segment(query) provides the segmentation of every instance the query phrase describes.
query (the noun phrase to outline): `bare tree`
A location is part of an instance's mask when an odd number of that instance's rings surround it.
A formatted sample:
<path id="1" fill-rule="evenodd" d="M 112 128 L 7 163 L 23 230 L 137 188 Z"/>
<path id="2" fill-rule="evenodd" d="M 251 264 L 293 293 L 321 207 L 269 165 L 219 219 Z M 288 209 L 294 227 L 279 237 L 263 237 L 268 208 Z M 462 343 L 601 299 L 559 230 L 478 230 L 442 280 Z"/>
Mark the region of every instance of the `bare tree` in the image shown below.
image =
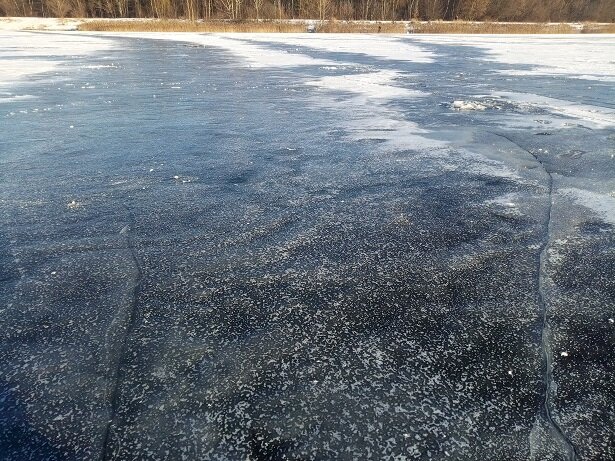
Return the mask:
<path id="1" fill-rule="evenodd" d="M 477 20 L 483 18 L 487 10 L 489 4 L 489 0 L 464 0 L 460 5 L 460 9 L 459 13 L 463 18 L 472 21 Z"/>
<path id="2" fill-rule="evenodd" d="M 329 0 L 318 0 L 318 10 L 319 18 L 321 21 L 326 19 L 329 9 L 331 5 L 331 1 Z"/>
<path id="3" fill-rule="evenodd" d="M 45 0 L 45 4 L 50 13 L 55 17 L 62 18 L 66 17 L 70 11 L 71 7 L 68 1 L 64 0 Z"/>
<path id="4" fill-rule="evenodd" d="M 363 0 L 362 5 L 362 19 L 367 20 L 371 18 L 371 14 L 372 0 Z"/>
<path id="5" fill-rule="evenodd" d="M 198 17 L 198 13 L 199 9 L 198 0 L 185 0 L 184 7 L 184 16 L 188 19 L 192 21 L 196 20 Z"/>
<path id="6" fill-rule="evenodd" d="M 241 8 L 243 0 L 217 0 L 219 7 L 224 11 L 225 15 L 228 19 L 236 20 L 241 17 Z"/>
<path id="7" fill-rule="evenodd" d="M 258 19 L 262 17 L 280 18 L 288 17 L 318 18 L 323 20 L 333 16 L 340 19 L 389 20 L 425 19 L 429 20 L 462 18 L 472 20 L 482 20 L 486 18 L 509 21 L 588 21 L 615 22 L 614 0 L 249 0 L 250 14 Z M 68 15 L 98 17 L 143 17 L 172 18 L 180 16 L 192 20 L 222 16 L 235 20 L 244 17 L 244 0 L 0 0 L 0 15 L 11 16 L 22 16 L 35 15 L 64 17 Z"/>
<path id="8" fill-rule="evenodd" d="M 256 19 L 260 19 L 260 13 L 264 0 L 252 0 L 253 2 L 254 9 L 256 14 Z"/>

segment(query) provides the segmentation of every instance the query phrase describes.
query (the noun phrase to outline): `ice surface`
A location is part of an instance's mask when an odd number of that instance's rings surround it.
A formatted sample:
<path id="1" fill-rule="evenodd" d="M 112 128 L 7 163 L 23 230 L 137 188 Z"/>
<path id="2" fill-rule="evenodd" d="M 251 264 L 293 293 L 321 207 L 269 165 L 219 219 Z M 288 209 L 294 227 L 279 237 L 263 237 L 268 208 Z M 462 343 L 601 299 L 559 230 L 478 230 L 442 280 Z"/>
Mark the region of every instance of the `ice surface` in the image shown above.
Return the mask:
<path id="1" fill-rule="evenodd" d="M 34 97 L 30 95 L 15 95 L 11 93 L 0 93 L 0 103 L 5 103 L 23 100 L 24 100 L 32 98 Z"/>
<path id="2" fill-rule="evenodd" d="M 613 191 L 615 184 L 609 52 L 602 37 L 576 37 L 572 51 L 559 51 L 560 38 L 268 35 L 5 33 L 1 58 L 0 221 L 0 452 L 6 459 L 475 459 L 504 460 L 563 459 L 572 446 L 580 459 L 611 459 L 615 444 L 608 408 L 615 407 L 612 352 L 615 328 Z M 572 72 L 507 75 L 539 68 L 555 52 L 581 61 L 576 49 L 593 48 L 605 65 L 601 79 L 589 81 Z M 531 45 L 536 64 L 499 62 L 489 47 L 517 46 Z M 485 110 L 455 110 L 455 101 L 480 106 Z"/>

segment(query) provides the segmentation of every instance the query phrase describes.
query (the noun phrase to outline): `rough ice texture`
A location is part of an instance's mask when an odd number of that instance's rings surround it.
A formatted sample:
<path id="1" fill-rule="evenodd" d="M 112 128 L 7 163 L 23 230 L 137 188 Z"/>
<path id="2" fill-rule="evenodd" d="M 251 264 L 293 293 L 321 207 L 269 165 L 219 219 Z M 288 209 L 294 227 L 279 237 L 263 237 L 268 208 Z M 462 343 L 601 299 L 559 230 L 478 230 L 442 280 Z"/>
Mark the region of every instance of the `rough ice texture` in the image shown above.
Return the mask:
<path id="1" fill-rule="evenodd" d="M 0 297 L 6 341 L 0 341 L 0 369 L 10 386 L 3 394 L 9 428 L 0 432 L 0 447 L 15 459 L 63 459 L 267 459 L 412 458 L 489 459 L 563 459 L 549 432 L 531 431 L 544 393 L 537 297 L 542 284 L 551 325 L 555 395 L 547 404 L 563 431 L 586 459 L 613 459 L 612 423 L 603 410 L 613 407 L 612 352 L 615 305 L 612 301 L 612 229 L 594 217 L 611 217 L 612 152 L 608 129 L 559 128 L 553 99 L 521 111 L 518 104 L 489 104 L 474 92 L 519 91 L 509 80 L 476 70 L 484 63 L 481 48 L 431 47 L 433 64 L 359 52 L 364 36 L 343 36 L 345 54 L 309 46 L 310 35 L 301 47 L 250 35 L 149 34 L 176 41 L 162 44 L 144 40 L 112 40 L 122 58 L 116 68 L 102 67 L 98 54 L 67 60 L 53 72 L 68 81 L 51 92 L 37 82 L 46 77 L 21 75 L 17 88 L 35 99 L 13 99 L 3 106 L 3 167 L 9 172 L 0 183 Z M 13 66 L 38 54 L 25 34 L 3 60 Z M 84 35 L 45 35 L 49 45 L 72 51 L 84 41 Z M 560 76 L 555 81 L 578 97 L 587 96 L 586 83 Z M 475 101 L 488 107 L 483 111 L 454 111 L 450 102 Z M 526 92 L 540 93 L 545 79 L 529 76 L 523 79 Z M 373 38 L 430 47 L 411 38 Z M 176 40 L 195 41 L 206 47 L 187 47 Z M 81 76 L 96 85 L 96 98 Z M 15 98 L 14 88 L 0 93 Z"/>

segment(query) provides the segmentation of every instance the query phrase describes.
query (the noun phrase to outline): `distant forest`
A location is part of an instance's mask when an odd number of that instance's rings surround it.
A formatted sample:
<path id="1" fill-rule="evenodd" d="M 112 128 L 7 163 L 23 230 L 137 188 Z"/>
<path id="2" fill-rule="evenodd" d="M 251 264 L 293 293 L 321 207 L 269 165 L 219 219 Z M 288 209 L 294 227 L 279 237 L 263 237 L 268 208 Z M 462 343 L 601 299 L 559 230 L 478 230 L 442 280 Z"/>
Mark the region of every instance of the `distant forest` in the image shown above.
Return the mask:
<path id="1" fill-rule="evenodd" d="M 183 18 L 191 20 L 204 19 L 286 19 L 297 18 L 320 19 L 403 21 L 412 20 L 469 20 L 549 22 L 575 22 L 580 21 L 615 22 L 615 0 L 0 0 L 0 15 L 11 16 L 86 17 L 115 18 Z"/>

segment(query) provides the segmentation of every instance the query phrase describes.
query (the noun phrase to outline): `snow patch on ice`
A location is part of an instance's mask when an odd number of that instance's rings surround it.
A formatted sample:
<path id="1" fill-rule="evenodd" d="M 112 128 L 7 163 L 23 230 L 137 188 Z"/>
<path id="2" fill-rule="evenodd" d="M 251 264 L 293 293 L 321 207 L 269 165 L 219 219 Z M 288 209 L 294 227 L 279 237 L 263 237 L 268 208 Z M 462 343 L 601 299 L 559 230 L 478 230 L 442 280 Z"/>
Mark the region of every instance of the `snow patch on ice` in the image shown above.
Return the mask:
<path id="1" fill-rule="evenodd" d="M 60 66 L 69 64 L 75 56 L 89 55 L 101 51 L 110 49 L 112 45 L 111 41 L 98 37 L 85 36 L 67 32 L 61 34 L 51 33 L 10 32 L 0 32 L 0 78 L 0 86 L 11 85 L 32 75 L 52 72 Z"/>
<path id="2" fill-rule="evenodd" d="M 105 36 L 138 37 L 152 39 L 183 41 L 213 47 L 221 48 L 241 58 L 247 65 L 257 68 L 267 68 L 317 65 L 329 71 L 348 64 L 336 59 L 313 58 L 307 54 L 310 48 L 327 52 L 359 54 L 382 60 L 422 63 L 431 63 L 435 61 L 436 54 L 414 43 L 409 42 L 400 37 L 357 34 L 332 34 L 320 35 L 267 33 L 257 34 L 242 34 L 240 39 L 237 34 L 227 33 L 206 34 L 188 33 L 109 33 Z M 290 52 L 272 48 L 269 44 L 302 47 Z"/>
<path id="3" fill-rule="evenodd" d="M 419 127 L 419 125 L 411 121 L 403 119 L 401 115 L 392 111 L 376 111 L 355 113 L 346 119 L 344 127 L 347 133 L 346 138 L 351 141 L 365 141 L 369 140 L 378 141 L 376 149 L 387 152 L 408 150 L 437 149 L 445 148 L 449 145 L 443 141 L 432 139 L 426 136 L 430 132 Z"/>
<path id="4" fill-rule="evenodd" d="M 324 59 L 316 59 L 301 53 L 292 53 L 274 49 L 256 44 L 246 38 L 238 38 L 238 34 L 224 33 L 215 34 L 179 33 L 142 33 L 116 33 L 104 34 L 108 36 L 131 37 L 161 40 L 169 40 L 192 43 L 204 46 L 222 49 L 240 58 L 242 63 L 248 67 L 259 68 L 296 67 L 303 66 L 334 66 L 340 63 Z M 254 35 L 245 34 L 240 37 L 254 37 Z"/>
<path id="5" fill-rule="evenodd" d="M 265 46 L 260 46 L 245 40 L 237 39 L 235 35 L 230 35 L 220 34 L 216 35 L 199 36 L 194 42 L 207 46 L 223 48 L 243 58 L 251 67 L 260 68 L 288 67 L 305 66 L 324 66 L 337 64 L 333 61 L 322 59 L 316 59 L 301 53 L 291 53 L 283 51 L 271 49 Z"/>
<path id="6" fill-rule="evenodd" d="M 494 35 L 466 35 L 462 36 L 446 35 L 413 36 L 414 41 L 456 46 L 469 46 L 483 49 L 487 54 L 486 61 L 515 65 L 523 65 L 531 68 L 527 69 L 511 68 L 497 71 L 507 75 L 566 75 L 571 77 L 614 82 L 615 78 L 615 61 L 612 57 L 615 49 L 615 38 L 609 34 L 576 36 L 576 35 L 550 35 L 544 36 Z"/>
<path id="7" fill-rule="evenodd" d="M 37 60 L 15 59 L 10 60 L 6 59 L 2 59 L 0 67 L 0 85 L 10 85 L 23 78 L 29 76 L 42 73 L 47 73 L 53 71 L 61 63 L 56 61 Z M 2 54 L 0 50 L 0 58 L 2 58 Z"/>
<path id="8" fill-rule="evenodd" d="M 67 208 L 74 210 L 79 209 L 83 207 L 83 205 L 82 203 L 75 200 L 73 200 L 67 204 Z"/>
<path id="9" fill-rule="evenodd" d="M 326 76 L 316 80 L 306 82 L 307 85 L 315 86 L 327 90 L 340 91 L 359 94 L 370 99 L 376 99 L 389 100 L 399 98 L 408 98 L 425 96 L 429 94 L 419 91 L 405 88 L 395 85 L 396 80 L 402 75 L 399 72 L 384 70 L 381 71 L 357 74 L 350 74 L 330 76 Z"/>
<path id="10" fill-rule="evenodd" d="M 475 101 L 456 100 L 450 105 L 453 109 L 461 111 L 483 111 L 487 109 L 487 106 Z"/>
<path id="11" fill-rule="evenodd" d="M 584 189 L 572 188 L 566 188 L 559 190 L 563 195 L 571 198 L 581 205 L 591 210 L 606 222 L 615 225 L 615 196 L 606 194 L 598 193 Z"/>
<path id="12" fill-rule="evenodd" d="M 109 64 L 107 65 L 83 65 L 79 67 L 82 69 L 99 69 L 114 68 L 118 68 L 118 66 L 114 64 Z"/>
<path id="13" fill-rule="evenodd" d="M 367 35 L 365 34 L 323 34 L 319 35 L 293 34 L 258 34 L 250 38 L 255 41 L 271 42 L 320 50 L 328 52 L 358 54 L 382 60 L 421 63 L 433 63 L 437 55 L 404 37 Z"/>
<path id="14" fill-rule="evenodd" d="M 582 120 L 596 128 L 606 128 L 615 126 L 615 109 L 611 109 L 607 108 L 584 104 L 528 93 L 502 92 L 493 92 L 494 97 L 502 97 L 518 103 L 534 106 L 555 113 L 569 117 Z"/>
<path id="15" fill-rule="evenodd" d="M 383 151 L 413 150 L 443 148 L 447 143 L 426 137 L 429 132 L 419 127 L 417 123 L 406 119 L 400 111 L 387 104 L 392 100 L 422 97 L 428 94 L 399 86 L 401 73 L 387 70 L 375 71 L 375 72 L 329 76 L 306 82 L 306 84 L 320 88 L 323 101 L 334 109 L 348 110 L 349 114 L 342 117 L 342 127 L 346 132 L 346 139 L 353 141 L 377 141 L 377 149 Z M 347 97 L 342 105 L 335 97 L 338 93 L 345 93 Z"/>

